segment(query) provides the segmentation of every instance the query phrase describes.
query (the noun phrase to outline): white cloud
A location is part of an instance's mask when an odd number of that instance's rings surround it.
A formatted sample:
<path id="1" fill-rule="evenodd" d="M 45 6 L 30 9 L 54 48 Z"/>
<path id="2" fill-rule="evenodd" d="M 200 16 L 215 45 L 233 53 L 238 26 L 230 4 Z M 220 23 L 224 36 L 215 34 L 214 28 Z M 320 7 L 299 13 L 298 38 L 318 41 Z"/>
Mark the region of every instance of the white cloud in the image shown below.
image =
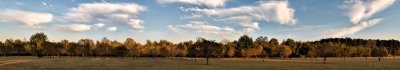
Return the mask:
<path id="1" fill-rule="evenodd" d="M 257 6 L 242 6 L 230 8 L 221 8 L 209 9 L 191 8 L 184 9 L 182 8 L 181 7 L 182 11 L 186 12 L 199 13 L 204 16 L 212 16 L 210 17 L 205 17 L 208 18 L 212 18 L 216 21 L 226 22 L 239 24 L 241 26 L 255 29 L 259 29 L 259 23 L 256 21 L 263 20 L 269 22 L 276 22 L 280 24 L 293 25 L 296 23 L 296 19 L 294 17 L 294 12 L 296 11 L 288 6 L 288 1 L 266 1 Z"/>
<path id="2" fill-rule="evenodd" d="M 216 26 L 212 26 L 205 23 L 199 22 L 191 22 L 191 24 L 179 25 L 179 27 L 190 29 L 199 30 L 219 30 L 222 29 Z"/>
<path id="3" fill-rule="evenodd" d="M 373 15 L 387 8 L 392 5 L 395 1 L 396 0 L 350 0 L 352 1 L 347 1 L 345 2 L 349 4 L 350 5 L 351 5 L 349 14 L 348 14 L 351 19 L 350 19 L 354 24 L 358 24 L 360 21 L 365 20 L 366 20 Z"/>
<path id="4" fill-rule="evenodd" d="M 253 20 L 252 22 L 253 18 L 249 16 L 231 16 L 233 17 L 229 17 L 220 19 L 216 19 L 216 21 L 221 21 L 225 22 L 236 23 L 242 26 L 251 28 L 256 29 L 260 29 L 259 25 L 258 24 L 260 23 L 257 22 L 253 22 Z"/>
<path id="5" fill-rule="evenodd" d="M 44 2 L 40 2 L 43 3 L 41 4 L 47 6 L 48 4 Z"/>
<path id="6" fill-rule="evenodd" d="M 82 32 L 92 30 L 92 26 L 84 24 L 74 23 L 76 24 L 62 25 L 58 25 L 54 27 L 54 29 L 59 30 L 71 32 Z"/>
<path id="7" fill-rule="evenodd" d="M 247 34 L 255 31 L 254 29 L 250 28 L 245 28 L 242 30 L 236 30 L 232 28 L 227 26 L 223 27 L 220 27 L 207 24 L 209 23 L 197 21 L 193 21 L 188 24 L 172 26 L 173 25 L 169 25 L 168 28 L 172 31 L 176 33 L 183 34 L 186 32 L 195 32 L 196 35 L 200 35 L 217 36 L 221 37 L 224 36 L 232 36 L 236 35 Z"/>
<path id="8" fill-rule="evenodd" d="M 327 33 L 331 35 L 331 37 L 339 37 L 347 35 L 350 35 L 360 31 L 364 29 L 375 25 L 384 19 L 381 18 L 377 19 L 369 19 L 370 17 L 379 12 L 384 10 L 393 4 L 395 0 L 348 0 L 344 2 L 350 6 L 349 9 L 351 10 L 349 11 L 348 16 L 350 17 L 350 21 L 355 25 L 349 28 L 345 28 L 335 31 L 333 31 L 329 33 Z M 349 6 L 344 6 L 347 7 Z"/>
<path id="9" fill-rule="evenodd" d="M 143 29 L 145 27 L 141 25 L 140 24 L 144 22 L 143 20 L 135 19 L 130 19 L 128 24 L 132 27 L 138 29 Z"/>
<path id="10" fill-rule="evenodd" d="M 204 5 L 210 7 L 215 7 L 213 8 L 218 7 L 224 6 L 224 5 L 227 0 L 158 0 L 159 3 L 180 3 L 189 4 L 200 5 Z"/>
<path id="11" fill-rule="evenodd" d="M 181 31 L 182 30 L 178 28 L 171 25 L 168 25 L 168 29 L 175 33 L 181 34 L 185 34 Z"/>
<path id="12" fill-rule="evenodd" d="M 111 32 L 115 32 L 119 29 L 116 27 L 110 27 L 105 30 Z"/>
<path id="13" fill-rule="evenodd" d="M 384 19 L 371 19 L 373 20 L 364 21 L 366 22 L 361 22 L 358 24 L 352 27 L 346 28 L 345 28 L 335 31 L 329 33 L 327 34 L 331 35 L 331 37 L 341 37 L 347 35 L 353 34 L 360 31 L 364 29 L 375 25 L 383 20 Z"/>
<path id="14" fill-rule="evenodd" d="M 147 7 L 139 5 L 135 3 L 109 3 L 103 2 L 105 3 L 90 3 L 80 4 L 79 7 L 74 8 L 70 9 L 68 13 L 65 14 L 65 17 L 77 22 L 99 22 L 123 24 L 131 26 L 133 28 L 139 29 L 143 29 L 144 27 L 139 24 L 144 22 L 143 21 L 136 18 L 138 16 L 140 11 L 145 11 Z"/>
<path id="15" fill-rule="evenodd" d="M 192 14 L 190 15 L 186 15 L 182 18 L 186 19 L 197 20 L 198 20 L 204 17 L 202 16 L 204 15 L 196 14 Z"/>
<path id="16" fill-rule="evenodd" d="M 97 24 L 93 24 L 97 27 L 100 28 L 105 26 L 105 24 L 103 23 L 99 23 Z"/>
<path id="17" fill-rule="evenodd" d="M 45 28 L 45 26 L 41 26 L 40 24 L 47 23 L 51 22 L 53 19 L 53 15 L 49 13 L 37 12 L 31 12 L 19 10 L 6 10 L 4 11 L 0 11 L 0 20 L 6 21 L 8 22 L 12 22 L 19 23 L 31 28 L 38 29 Z"/>

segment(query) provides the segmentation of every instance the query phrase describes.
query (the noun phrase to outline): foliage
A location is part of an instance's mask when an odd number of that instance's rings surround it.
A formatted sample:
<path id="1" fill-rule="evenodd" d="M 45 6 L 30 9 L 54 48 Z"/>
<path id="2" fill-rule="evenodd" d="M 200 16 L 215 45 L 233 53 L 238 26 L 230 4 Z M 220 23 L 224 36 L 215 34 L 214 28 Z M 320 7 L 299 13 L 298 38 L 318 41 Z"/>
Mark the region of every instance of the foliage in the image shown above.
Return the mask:
<path id="1" fill-rule="evenodd" d="M 286 39 L 281 43 L 275 38 L 268 39 L 268 37 L 264 37 L 262 36 L 258 37 L 253 41 L 251 37 L 247 35 L 243 35 L 237 40 L 230 41 L 225 39 L 219 43 L 213 40 L 208 40 L 203 38 L 199 38 L 195 41 L 186 41 L 175 44 L 166 40 L 154 41 L 147 40 L 145 44 L 140 44 L 131 38 L 127 38 L 124 42 L 113 41 L 104 37 L 104 38 L 95 41 L 91 39 L 81 39 L 77 42 L 72 42 L 65 39 L 58 42 L 49 42 L 46 35 L 43 33 L 36 33 L 32 35 L 28 41 L 17 39 L 6 39 L 4 42 L 0 41 L 0 54 L 3 56 L 20 56 L 33 55 L 38 57 L 45 56 L 80 56 L 84 57 L 99 56 L 116 56 L 123 57 L 121 56 L 140 57 L 268 57 L 279 57 L 283 58 L 292 57 L 312 57 L 310 58 L 319 57 L 366 57 L 384 57 L 388 56 L 399 55 L 400 51 L 400 42 L 396 40 L 384 40 L 362 39 L 340 38 L 333 38 L 323 39 L 316 41 L 305 41 L 307 42 L 296 41 L 292 39 Z"/>

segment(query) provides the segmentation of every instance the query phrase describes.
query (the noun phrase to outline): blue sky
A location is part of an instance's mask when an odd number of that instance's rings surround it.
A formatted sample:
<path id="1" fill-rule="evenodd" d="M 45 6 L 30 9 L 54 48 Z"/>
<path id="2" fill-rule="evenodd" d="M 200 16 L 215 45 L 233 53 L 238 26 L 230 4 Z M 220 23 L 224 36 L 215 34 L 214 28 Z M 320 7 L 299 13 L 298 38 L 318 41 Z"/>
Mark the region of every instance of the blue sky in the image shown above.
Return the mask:
<path id="1" fill-rule="evenodd" d="M 46 33 L 51 41 L 58 41 L 65 39 L 76 41 L 83 38 L 88 38 L 96 40 L 106 37 L 113 40 L 123 41 L 127 38 L 133 38 L 139 42 L 143 42 L 147 40 L 156 40 L 165 39 L 176 43 L 182 41 L 193 40 L 197 37 L 202 37 L 219 41 L 223 39 L 236 40 L 242 35 L 247 34 L 255 38 L 259 36 L 266 36 L 270 38 L 277 38 L 281 40 L 288 38 L 292 38 L 296 40 L 309 41 L 317 40 L 322 38 L 339 37 L 365 38 L 368 39 L 393 39 L 400 40 L 399 22 L 400 14 L 400 6 L 398 1 L 392 0 L 0 0 L 0 39 L 3 40 L 11 38 L 16 39 L 28 39 L 34 32 L 42 32 Z"/>

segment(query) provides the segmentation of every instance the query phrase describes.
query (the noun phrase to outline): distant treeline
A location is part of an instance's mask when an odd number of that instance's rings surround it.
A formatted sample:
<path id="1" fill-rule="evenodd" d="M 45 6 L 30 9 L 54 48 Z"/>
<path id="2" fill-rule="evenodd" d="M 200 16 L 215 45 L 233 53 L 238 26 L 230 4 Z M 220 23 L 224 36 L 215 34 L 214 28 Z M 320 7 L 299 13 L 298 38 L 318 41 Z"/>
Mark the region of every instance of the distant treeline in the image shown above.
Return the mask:
<path id="1" fill-rule="evenodd" d="M 0 41 L 0 54 L 3 56 L 36 56 L 40 57 L 45 56 L 80 56 L 84 57 L 113 56 L 138 57 L 269 57 L 273 58 L 302 57 L 312 57 L 310 58 L 319 57 L 382 57 L 400 55 L 400 42 L 397 40 L 387 40 L 365 39 L 337 38 L 330 38 L 317 41 L 308 41 L 304 42 L 291 39 L 287 39 L 281 42 L 274 38 L 269 39 L 263 36 L 258 37 L 254 39 L 247 35 L 242 36 L 237 40 L 233 41 L 223 40 L 220 43 L 213 40 L 208 40 L 203 38 L 199 38 L 195 41 L 186 41 L 175 44 L 166 40 L 154 41 L 147 40 L 145 44 L 141 44 L 135 41 L 131 38 L 127 38 L 125 42 L 112 41 L 106 38 L 96 41 L 89 39 L 81 39 L 77 42 L 71 42 L 67 40 L 63 40 L 59 42 L 52 42 L 48 41 L 47 36 L 43 33 L 34 33 L 28 41 L 17 39 L 16 40 L 8 39 L 3 42 Z"/>

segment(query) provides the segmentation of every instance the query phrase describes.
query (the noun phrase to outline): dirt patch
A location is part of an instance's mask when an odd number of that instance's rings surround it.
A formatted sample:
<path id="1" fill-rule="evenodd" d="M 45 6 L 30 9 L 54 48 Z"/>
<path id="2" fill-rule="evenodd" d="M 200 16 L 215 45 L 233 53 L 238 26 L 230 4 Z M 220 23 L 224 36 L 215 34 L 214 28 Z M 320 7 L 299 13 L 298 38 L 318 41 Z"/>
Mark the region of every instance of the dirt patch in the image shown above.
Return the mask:
<path id="1" fill-rule="evenodd" d="M 30 62 L 32 60 L 8 60 L 6 61 L 2 61 L 0 62 L 0 66 L 12 64 L 22 63 L 26 62 Z"/>

